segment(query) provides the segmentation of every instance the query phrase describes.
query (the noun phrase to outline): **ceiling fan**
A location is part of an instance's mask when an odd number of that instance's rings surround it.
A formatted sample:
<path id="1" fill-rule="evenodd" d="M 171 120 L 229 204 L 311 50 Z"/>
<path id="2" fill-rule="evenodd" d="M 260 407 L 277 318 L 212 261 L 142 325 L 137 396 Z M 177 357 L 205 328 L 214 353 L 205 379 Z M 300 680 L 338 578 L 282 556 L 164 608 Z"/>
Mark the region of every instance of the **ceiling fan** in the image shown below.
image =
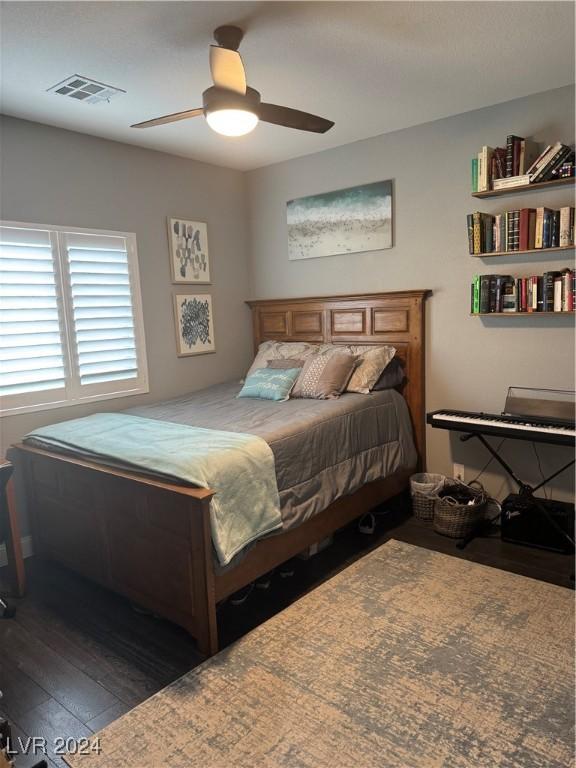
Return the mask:
<path id="1" fill-rule="evenodd" d="M 146 128 L 204 115 L 210 127 L 218 133 L 228 136 L 240 136 L 249 133 L 261 121 L 295 129 L 318 133 L 325 133 L 334 125 L 332 121 L 295 109 L 262 102 L 260 93 L 247 85 L 244 67 L 238 48 L 243 37 L 243 31 L 235 26 L 220 26 L 214 32 L 214 37 L 218 45 L 210 45 L 210 68 L 214 85 L 203 92 L 203 107 L 188 110 L 167 115 L 132 125 L 133 128 Z"/>

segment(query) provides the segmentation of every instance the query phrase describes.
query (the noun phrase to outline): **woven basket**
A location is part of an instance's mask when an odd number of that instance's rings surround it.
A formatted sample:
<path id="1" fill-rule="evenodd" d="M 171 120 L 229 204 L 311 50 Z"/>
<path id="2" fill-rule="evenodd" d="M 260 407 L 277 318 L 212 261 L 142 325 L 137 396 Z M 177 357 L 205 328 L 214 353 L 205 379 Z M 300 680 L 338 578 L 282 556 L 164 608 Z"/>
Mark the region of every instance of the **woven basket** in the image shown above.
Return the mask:
<path id="1" fill-rule="evenodd" d="M 475 529 L 484 516 L 487 500 L 487 496 L 482 485 L 474 481 L 468 485 L 452 480 L 443 490 L 441 495 L 436 498 L 434 510 L 434 530 L 443 535 L 453 538 L 464 538 Z M 473 500 L 472 504 L 464 503 L 460 497 L 464 495 Z"/>
<path id="2" fill-rule="evenodd" d="M 438 492 L 442 489 L 447 478 L 441 474 L 419 473 L 411 476 L 410 483 L 413 513 L 416 518 L 425 521 L 432 521 L 434 516 L 434 507 Z"/>

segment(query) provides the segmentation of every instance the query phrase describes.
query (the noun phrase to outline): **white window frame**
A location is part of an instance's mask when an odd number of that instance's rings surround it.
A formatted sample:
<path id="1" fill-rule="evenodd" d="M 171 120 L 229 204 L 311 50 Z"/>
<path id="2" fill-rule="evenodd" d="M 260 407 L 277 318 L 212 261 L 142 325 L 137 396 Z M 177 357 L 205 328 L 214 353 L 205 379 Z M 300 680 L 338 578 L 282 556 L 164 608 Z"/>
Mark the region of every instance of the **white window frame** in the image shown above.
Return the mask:
<path id="1" fill-rule="evenodd" d="M 0 417 L 73 406 L 80 404 L 148 393 L 149 389 L 148 371 L 141 290 L 136 237 L 135 233 L 100 229 L 58 226 L 16 221 L 0 220 L 0 226 L 45 231 L 49 233 L 54 264 L 59 313 L 61 339 L 66 379 L 64 388 L 27 393 L 0 396 Z M 138 376 L 134 379 L 81 385 L 78 364 L 76 360 L 71 285 L 66 254 L 65 237 L 66 233 L 116 237 L 125 238 L 127 248 Z M 40 398 L 48 398 L 40 403 Z"/>

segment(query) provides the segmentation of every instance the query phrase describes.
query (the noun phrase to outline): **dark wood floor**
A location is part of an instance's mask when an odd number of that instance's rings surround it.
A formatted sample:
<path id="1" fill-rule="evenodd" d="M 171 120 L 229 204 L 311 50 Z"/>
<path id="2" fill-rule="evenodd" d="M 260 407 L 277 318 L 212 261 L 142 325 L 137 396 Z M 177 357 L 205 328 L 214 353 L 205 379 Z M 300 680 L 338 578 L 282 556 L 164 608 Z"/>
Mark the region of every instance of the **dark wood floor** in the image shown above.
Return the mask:
<path id="1" fill-rule="evenodd" d="M 202 661 L 191 638 L 177 626 L 135 612 L 126 601 L 58 567 L 38 565 L 33 558 L 27 561 L 29 587 L 27 596 L 18 603 L 16 618 L 0 621 L 0 713 L 12 720 L 14 737 L 41 736 L 52 746 L 56 737 L 88 737 Z M 219 627 L 222 644 L 229 644 L 362 555 L 391 538 L 397 539 L 570 588 L 574 565 L 571 557 L 501 542 L 499 537 L 476 539 L 464 551 L 456 550 L 454 541 L 435 534 L 428 525 L 406 516 L 399 500 L 386 513 L 378 516 L 377 532 L 369 536 L 358 533 L 356 525 L 338 533 L 331 547 L 308 561 L 297 561 L 295 577 L 287 580 L 274 575 L 269 591 L 255 591 L 241 608 L 226 604 L 219 608 Z M 17 768 L 28 768 L 39 758 L 23 754 L 16 762 Z M 52 752 L 50 767 L 65 765 L 62 760 Z"/>

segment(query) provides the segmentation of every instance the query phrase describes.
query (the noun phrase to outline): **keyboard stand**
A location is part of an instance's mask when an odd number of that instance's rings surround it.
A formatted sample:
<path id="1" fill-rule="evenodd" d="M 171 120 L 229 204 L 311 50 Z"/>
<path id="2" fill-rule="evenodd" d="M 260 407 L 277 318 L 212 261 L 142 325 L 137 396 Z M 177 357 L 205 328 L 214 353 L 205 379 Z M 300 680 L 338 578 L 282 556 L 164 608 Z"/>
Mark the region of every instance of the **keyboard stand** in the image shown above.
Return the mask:
<path id="1" fill-rule="evenodd" d="M 519 479 L 509 465 L 489 443 L 481 433 L 468 433 L 460 436 L 462 443 L 474 438 L 478 439 L 482 444 L 518 486 L 518 493 L 533 505 L 552 527 L 570 544 L 570 548 L 574 550 L 574 542 L 571 538 L 557 523 L 546 508 L 535 495 L 537 491 L 563 472 L 575 464 L 575 458 L 570 461 L 536 486 L 530 486 Z M 462 549 L 485 529 L 486 525 L 492 525 L 498 517 L 488 520 L 484 520 L 469 534 L 457 544 L 458 549 Z"/>

